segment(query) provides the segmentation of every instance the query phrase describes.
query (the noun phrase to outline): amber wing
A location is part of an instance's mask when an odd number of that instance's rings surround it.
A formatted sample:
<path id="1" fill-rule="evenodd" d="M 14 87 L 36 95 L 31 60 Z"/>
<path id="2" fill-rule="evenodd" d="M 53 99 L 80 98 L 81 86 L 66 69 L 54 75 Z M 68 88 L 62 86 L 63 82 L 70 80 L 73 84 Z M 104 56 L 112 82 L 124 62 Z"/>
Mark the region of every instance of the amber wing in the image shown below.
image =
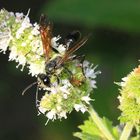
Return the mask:
<path id="1" fill-rule="evenodd" d="M 50 57 L 51 49 L 51 45 L 52 31 L 52 25 L 49 21 L 47 24 L 46 20 L 46 16 L 42 15 L 41 14 L 40 23 L 40 30 L 39 28 L 41 37 L 43 48 L 43 49 L 46 61 L 48 61 Z"/>
<path id="2" fill-rule="evenodd" d="M 63 57 L 61 58 L 57 65 L 57 67 L 58 67 L 68 60 L 71 55 L 81 47 L 85 44 L 89 37 L 89 35 L 84 37 L 79 41 L 74 45 L 74 46 L 67 50 L 67 51 Z"/>

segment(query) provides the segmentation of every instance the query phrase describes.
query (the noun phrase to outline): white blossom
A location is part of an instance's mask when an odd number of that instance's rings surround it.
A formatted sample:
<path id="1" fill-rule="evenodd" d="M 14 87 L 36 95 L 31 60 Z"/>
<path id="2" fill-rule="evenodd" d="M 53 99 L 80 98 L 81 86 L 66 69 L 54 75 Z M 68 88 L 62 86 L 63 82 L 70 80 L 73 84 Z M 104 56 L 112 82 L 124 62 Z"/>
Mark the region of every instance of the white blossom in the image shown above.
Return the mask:
<path id="1" fill-rule="evenodd" d="M 84 60 L 83 65 L 84 68 L 89 67 L 90 63 L 88 62 L 90 61 Z"/>
<path id="2" fill-rule="evenodd" d="M 5 10 L 1 10 L 0 15 L 2 14 L 0 21 L 0 51 L 4 53 L 7 49 L 10 51 L 9 56 L 9 61 L 15 61 L 18 63 L 17 66 L 22 66 L 22 71 L 25 65 L 29 69 L 29 73 L 32 76 L 36 76 L 38 81 L 37 82 L 40 88 L 44 93 L 39 101 L 38 108 L 39 112 L 43 114 L 50 120 L 60 119 L 63 118 L 67 119 L 67 113 L 70 113 L 74 109 L 83 113 L 88 110 L 87 108 L 91 101 L 90 94 L 93 88 L 96 88 L 96 83 L 95 79 L 97 75 L 101 71 L 95 71 L 97 66 L 95 66 L 87 61 L 82 62 L 78 59 L 72 60 L 76 55 L 70 55 L 68 63 L 64 64 L 72 73 L 74 75 L 70 76 L 64 67 L 59 68 L 54 70 L 55 72 L 49 73 L 50 85 L 45 84 L 39 76 L 39 74 L 48 74 L 46 70 L 46 65 L 46 60 L 44 56 L 44 52 L 41 38 L 39 28 L 40 28 L 39 24 L 35 23 L 36 24 L 31 24 L 28 16 L 29 14 L 29 10 L 26 16 L 21 13 L 10 13 Z M 50 58 L 47 61 L 47 63 L 55 59 L 59 56 L 63 58 L 64 55 L 71 42 L 70 41 L 65 44 L 60 44 L 59 41 L 61 37 L 60 35 L 51 38 L 51 47 L 57 50 L 58 53 L 52 50 L 50 54 Z M 75 80 L 78 80 L 82 83 L 79 85 L 75 85 L 72 78 Z M 124 78 L 123 83 L 126 82 Z"/>
<path id="3" fill-rule="evenodd" d="M 87 111 L 87 108 L 82 104 L 75 104 L 74 107 L 77 112 L 81 111 L 83 113 Z"/>
<path id="4" fill-rule="evenodd" d="M 6 32 L 3 32 L 5 33 L 0 32 L 0 51 L 4 53 L 5 53 L 8 47 L 11 40 L 11 38 L 10 31 Z"/>
<path id="5" fill-rule="evenodd" d="M 57 49 L 60 54 L 64 54 L 66 50 L 66 47 L 64 45 L 60 44 Z"/>
<path id="6" fill-rule="evenodd" d="M 96 83 L 97 82 L 93 79 L 91 79 L 90 82 L 90 86 L 93 88 L 97 88 Z"/>
<path id="7" fill-rule="evenodd" d="M 29 40 L 33 40 L 33 35 L 29 35 L 28 38 Z"/>
<path id="8" fill-rule="evenodd" d="M 71 86 L 71 84 L 69 80 L 68 79 L 64 79 L 60 81 L 62 82 L 62 84 L 67 87 L 67 88 Z"/>
<path id="9" fill-rule="evenodd" d="M 57 46 L 60 44 L 56 42 L 62 37 L 58 36 L 56 37 L 52 37 L 51 42 L 52 47 L 57 48 Z"/>
<path id="10" fill-rule="evenodd" d="M 49 111 L 46 115 L 48 119 L 52 120 L 56 119 L 56 112 L 54 110 L 50 110 L 52 111 Z"/>
<path id="11" fill-rule="evenodd" d="M 25 17 L 21 25 L 21 26 L 23 29 L 24 30 L 27 28 L 31 27 L 32 25 L 30 22 L 30 20 L 28 16 L 25 16 Z"/>
<path id="12" fill-rule="evenodd" d="M 24 47 L 27 45 L 26 42 L 22 42 L 21 46 Z"/>
<path id="13" fill-rule="evenodd" d="M 18 23 L 21 22 L 24 16 L 24 14 L 22 13 L 17 12 L 16 14 L 15 12 L 16 20 L 14 20 Z"/>
<path id="14" fill-rule="evenodd" d="M 17 18 L 18 18 L 22 19 L 24 15 L 25 14 L 17 12 L 15 13 L 16 17 Z"/>
<path id="15" fill-rule="evenodd" d="M 32 74 L 30 75 L 35 76 L 41 73 L 45 73 L 45 62 L 44 60 L 41 64 L 39 63 L 40 64 L 34 63 L 30 63 L 29 66 L 29 74 Z"/>
<path id="16" fill-rule="evenodd" d="M 39 29 L 39 25 L 36 23 L 35 22 L 32 32 L 31 30 L 32 35 L 35 35 L 36 36 L 40 34 Z"/>
<path id="17" fill-rule="evenodd" d="M 101 73 L 100 71 L 96 71 L 94 70 L 98 67 L 96 65 L 94 68 L 92 63 L 91 65 L 88 61 L 84 61 L 83 63 L 83 67 L 86 78 L 88 78 L 90 81 L 90 85 L 92 88 L 96 88 L 96 83 L 95 79 L 97 76 L 97 75 Z"/>
<path id="18" fill-rule="evenodd" d="M 60 112 L 62 109 L 62 107 L 58 105 L 56 107 L 58 112 Z"/>
<path id="19" fill-rule="evenodd" d="M 122 82 L 120 83 L 123 88 L 126 84 L 127 79 L 128 81 L 128 77 L 124 77 L 123 79 L 122 77 Z"/>
<path id="20" fill-rule="evenodd" d="M 31 22 L 30 24 L 30 20 L 27 14 L 21 24 L 20 28 L 17 30 L 16 34 L 16 38 L 19 39 L 24 32 L 24 30 L 32 26 Z"/>
<path id="21" fill-rule="evenodd" d="M 45 114 L 46 110 L 47 112 L 46 108 L 44 108 L 40 106 L 38 108 L 41 113 Z"/>
<path id="22" fill-rule="evenodd" d="M 67 119 L 66 112 L 67 111 L 63 111 L 59 113 L 59 117 L 60 119 L 63 118 Z"/>
<path id="23" fill-rule="evenodd" d="M 58 88 L 56 87 L 51 87 L 50 90 L 51 94 L 57 94 L 58 90 Z M 49 88 L 48 87 L 48 89 L 49 89 Z"/>
<path id="24" fill-rule="evenodd" d="M 85 103 L 90 104 L 91 99 L 92 100 L 89 96 L 88 94 L 87 96 L 83 96 L 81 99 L 81 100 L 87 102 Z"/>
<path id="25" fill-rule="evenodd" d="M 43 48 L 41 40 L 33 40 L 30 44 L 32 47 L 32 51 L 37 54 L 42 55 L 43 55 Z"/>
<path id="26" fill-rule="evenodd" d="M 12 46 L 10 50 L 9 58 L 9 62 L 10 61 L 16 60 L 18 53 L 17 55 L 17 50 L 16 46 Z"/>
<path id="27" fill-rule="evenodd" d="M 14 12 L 9 12 L 10 17 L 11 16 L 14 16 Z M 3 11 L 4 13 L 4 10 Z"/>
<path id="28" fill-rule="evenodd" d="M 24 66 L 26 63 L 26 57 L 25 56 L 21 54 L 22 55 L 20 55 L 16 58 L 16 62 L 20 63 L 18 64 Z"/>
<path id="29" fill-rule="evenodd" d="M 85 69 L 85 73 L 86 77 L 90 78 L 94 78 L 92 79 L 96 78 L 95 68 L 88 67 Z"/>
<path id="30" fill-rule="evenodd" d="M 66 86 L 67 85 L 63 86 L 55 85 L 57 86 L 53 86 L 45 88 L 45 90 L 47 90 L 51 92 L 51 94 L 56 94 L 60 92 L 64 93 L 62 94 L 70 94 L 68 87 Z M 67 97 L 65 95 L 63 96 Z"/>
<path id="31" fill-rule="evenodd" d="M 4 21 L 0 23 L 0 28 L 4 28 L 8 26 L 7 25 L 6 21 Z M 2 34 L 4 34 L 3 32 Z"/>
<path id="32" fill-rule="evenodd" d="M 70 91 L 69 93 L 67 85 L 63 85 L 65 86 L 60 87 L 60 91 L 67 94 L 70 94 Z"/>
<path id="33" fill-rule="evenodd" d="M 64 99 L 67 99 L 68 97 L 68 95 L 64 93 L 63 96 Z"/>

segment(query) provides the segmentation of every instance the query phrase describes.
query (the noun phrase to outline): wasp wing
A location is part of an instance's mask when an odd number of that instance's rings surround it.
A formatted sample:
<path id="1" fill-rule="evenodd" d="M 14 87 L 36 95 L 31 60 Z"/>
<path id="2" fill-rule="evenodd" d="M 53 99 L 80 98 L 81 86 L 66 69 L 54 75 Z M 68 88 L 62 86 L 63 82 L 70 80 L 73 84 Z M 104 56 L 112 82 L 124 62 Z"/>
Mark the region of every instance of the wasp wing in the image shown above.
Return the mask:
<path id="1" fill-rule="evenodd" d="M 39 29 L 41 37 L 43 48 L 44 54 L 47 62 L 48 58 L 49 59 L 51 51 L 52 50 L 51 45 L 52 31 L 52 25 L 49 21 L 47 25 L 46 23 L 46 16 L 45 15 L 41 15 L 40 20 L 40 29 Z"/>
<path id="2" fill-rule="evenodd" d="M 77 30 L 75 30 L 71 32 L 66 36 L 65 41 L 65 43 L 67 46 L 68 49 L 71 45 L 72 47 L 72 44 L 76 43 L 81 37 L 81 33 Z"/>
<path id="3" fill-rule="evenodd" d="M 69 49 L 67 51 L 64 56 L 60 59 L 57 65 L 57 67 L 58 67 L 68 60 L 71 55 L 81 47 L 85 44 L 89 37 L 89 35 L 88 35 L 84 37 L 72 47 Z"/>

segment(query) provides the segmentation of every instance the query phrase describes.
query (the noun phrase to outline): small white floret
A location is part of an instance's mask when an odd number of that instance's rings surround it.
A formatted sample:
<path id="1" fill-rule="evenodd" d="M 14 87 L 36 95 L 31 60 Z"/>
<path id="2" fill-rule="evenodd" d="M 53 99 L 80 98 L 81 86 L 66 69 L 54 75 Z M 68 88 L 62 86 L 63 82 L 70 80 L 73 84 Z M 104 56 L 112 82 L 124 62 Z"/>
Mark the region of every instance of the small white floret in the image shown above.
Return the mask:
<path id="1" fill-rule="evenodd" d="M 88 110 L 86 108 L 84 105 L 80 104 L 75 104 L 74 107 L 77 112 L 81 111 L 83 113 Z"/>
<path id="2" fill-rule="evenodd" d="M 90 102 L 92 99 L 88 96 L 83 96 L 81 100 L 84 101 L 88 104 L 90 104 Z"/>
<path id="3" fill-rule="evenodd" d="M 50 110 L 52 111 L 49 111 L 46 115 L 48 119 L 52 120 L 56 118 L 56 112 L 54 110 Z"/>
<path id="4" fill-rule="evenodd" d="M 64 111 L 60 112 L 59 117 L 60 119 L 63 118 L 67 119 L 66 113 L 67 112 Z"/>
<path id="5" fill-rule="evenodd" d="M 44 108 L 40 106 L 39 108 L 38 108 L 41 113 L 45 114 L 46 111 L 48 111 Z"/>

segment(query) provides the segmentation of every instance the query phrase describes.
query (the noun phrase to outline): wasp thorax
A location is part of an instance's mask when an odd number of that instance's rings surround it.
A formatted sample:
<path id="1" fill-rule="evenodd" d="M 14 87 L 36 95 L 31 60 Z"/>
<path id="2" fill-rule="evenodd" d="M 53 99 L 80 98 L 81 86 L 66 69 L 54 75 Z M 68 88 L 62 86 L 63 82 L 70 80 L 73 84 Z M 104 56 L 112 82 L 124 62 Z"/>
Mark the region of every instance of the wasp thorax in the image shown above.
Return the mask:
<path id="1" fill-rule="evenodd" d="M 57 61 L 53 60 L 48 63 L 46 63 L 46 67 L 44 68 L 46 68 L 46 72 L 51 73 L 53 72 L 56 66 L 56 62 Z"/>
<path id="2" fill-rule="evenodd" d="M 49 73 L 54 73 L 54 72 L 57 67 L 58 61 L 59 61 L 61 57 L 59 56 L 55 58 L 54 59 L 49 61 L 49 62 L 46 63 L 46 67 L 44 68 L 46 68 L 46 72 Z"/>

